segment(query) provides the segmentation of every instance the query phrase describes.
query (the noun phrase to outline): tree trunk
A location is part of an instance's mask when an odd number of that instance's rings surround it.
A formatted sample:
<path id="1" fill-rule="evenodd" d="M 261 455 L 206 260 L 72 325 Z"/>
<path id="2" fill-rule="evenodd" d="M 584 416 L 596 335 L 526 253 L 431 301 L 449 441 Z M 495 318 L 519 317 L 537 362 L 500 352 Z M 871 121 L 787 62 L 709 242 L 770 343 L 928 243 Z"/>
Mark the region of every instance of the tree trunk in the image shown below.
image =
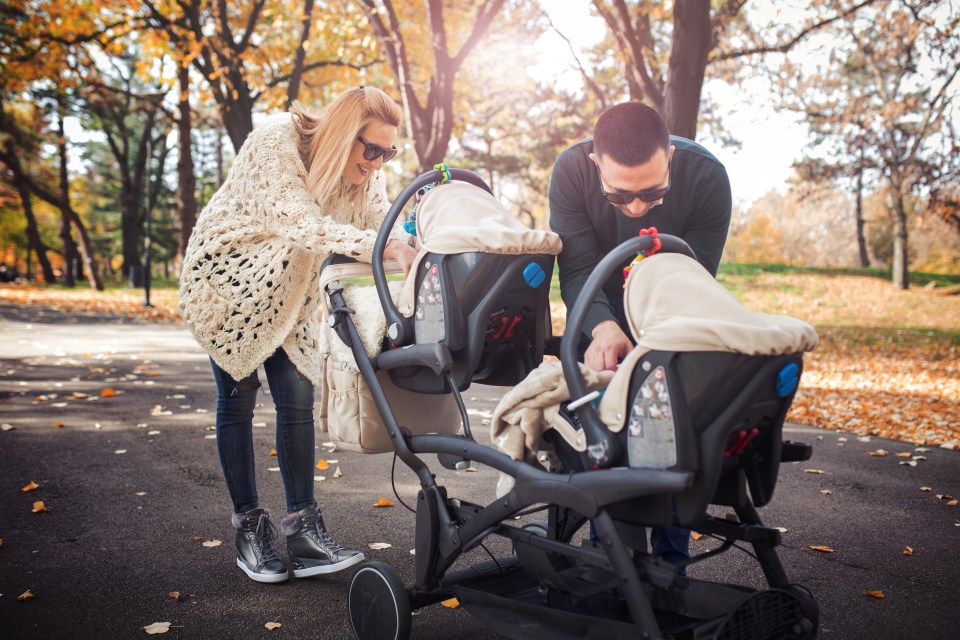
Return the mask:
<path id="1" fill-rule="evenodd" d="M 908 254 L 908 237 L 907 216 L 902 195 L 896 195 L 894 204 L 895 212 L 893 242 L 893 252 L 892 279 L 894 287 L 901 290 L 909 289 Z"/>
<path id="2" fill-rule="evenodd" d="M 63 284 L 68 287 L 74 287 L 76 283 L 76 275 L 77 261 L 76 246 L 71 235 L 71 222 L 69 198 L 68 162 L 64 124 L 62 101 L 58 110 L 58 142 L 59 164 L 59 190 L 61 221 L 60 235 L 62 243 L 63 269 Z"/>
<path id="3" fill-rule="evenodd" d="M 674 2 L 674 22 L 663 116 L 671 133 L 691 140 L 695 139 L 702 87 L 711 43 L 710 0 L 686 0 Z"/>
<path id="4" fill-rule="evenodd" d="M 856 231 L 859 253 L 860 267 L 870 267 L 870 262 L 864 230 L 863 205 L 863 168 L 861 164 L 857 174 L 857 180 L 855 208 L 856 224 Z"/>
<path id="5" fill-rule="evenodd" d="M 32 199 L 27 187 L 20 178 L 15 177 L 16 187 L 19 193 L 27 223 L 28 252 L 27 257 L 28 280 L 30 276 L 30 249 L 34 252 L 41 267 L 44 283 L 53 284 L 56 279 L 46 251 L 46 247 L 41 240 L 32 207 Z"/>
<path id="6" fill-rule="evenodd" d="M 178 74 L 180 92 L 179 103 L 178 136 L 178 185 L 177 208 L 179 224 L 178 249 L 178 256 L 183 257 L 197 218 L 196 181 L 192 156 L 192 125 L 189 98 L 189 67 L 180 67 Z"/>
<path id="7" fill-rule="evenodd" d="M 312 16 L 314 5 L 314 0 L 305 0 L 304 7 L 304 17 L 300 39 L 295 55 L 294 65 L 289 80 L 287 97 L 285 105 L 285 110 L 289 110 L 290 106 L 297 100 L 301 83 L 306 56 L 306 50 L 305 45 L 309 38 L 312 22 Z"/>

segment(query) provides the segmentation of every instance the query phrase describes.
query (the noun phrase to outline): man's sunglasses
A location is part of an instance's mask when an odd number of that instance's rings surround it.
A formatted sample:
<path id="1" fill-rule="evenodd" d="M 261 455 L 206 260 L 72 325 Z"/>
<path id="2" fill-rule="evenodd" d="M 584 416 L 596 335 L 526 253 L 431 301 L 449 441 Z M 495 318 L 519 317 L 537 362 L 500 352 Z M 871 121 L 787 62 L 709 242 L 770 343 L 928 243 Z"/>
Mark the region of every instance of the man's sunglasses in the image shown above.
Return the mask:
<path id="1" fill-rule="evenodd" d="M 647 203 L 656 202 L 664 198 L 670 189 L 672 184 L 672 179 L 670 173 L 670 162 L 668 162 L 668 184 L 664 187 L 660 187 L 632 193 L 608 193 L 603 186 L 604 181 L 598 165 L 595 164 L 600 182 L 600 186 L 601 192 L 610 203 L 616 205 L 628 205 L 635 199 L 639 198 L 642 202 Z"/>
<path id="2" fill-rule="evenodd" d="M 395 146 L 390 148 L 385 148 L 379 145 L 367 142 L 362 137 L 358 135 L 357 139 L 364 147 L 363 158 L 368 161 L 372 161 L 381 156 L 383 157 L 383 162 L 387 162 L 393 158 L 399 152 Z"/>

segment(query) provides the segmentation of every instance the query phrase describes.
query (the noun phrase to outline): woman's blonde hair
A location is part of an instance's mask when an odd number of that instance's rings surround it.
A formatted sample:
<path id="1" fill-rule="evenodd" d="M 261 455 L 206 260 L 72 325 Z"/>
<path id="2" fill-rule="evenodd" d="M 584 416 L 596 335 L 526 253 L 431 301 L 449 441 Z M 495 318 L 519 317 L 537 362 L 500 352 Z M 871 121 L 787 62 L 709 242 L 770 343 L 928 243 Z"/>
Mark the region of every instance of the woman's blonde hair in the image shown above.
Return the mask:
<path id="1" fill-rule="evenodd" d="M 355 186 L 342 178 L 352 148 L 362 130 L 372 121 L 379 121 L 399 128 L 402 116 L 400 106 L 381 90 L 371 87 L 356 87 L 341 94 L 318 114 L 310 113 L 297 101 L 290 108 L 300 139 L 300 151 L 306 162 L 308 171 L 307 185 L 317 203 L 322 203 L 334 197 L 352 197 L 358 195 L 365 185 Z"/>

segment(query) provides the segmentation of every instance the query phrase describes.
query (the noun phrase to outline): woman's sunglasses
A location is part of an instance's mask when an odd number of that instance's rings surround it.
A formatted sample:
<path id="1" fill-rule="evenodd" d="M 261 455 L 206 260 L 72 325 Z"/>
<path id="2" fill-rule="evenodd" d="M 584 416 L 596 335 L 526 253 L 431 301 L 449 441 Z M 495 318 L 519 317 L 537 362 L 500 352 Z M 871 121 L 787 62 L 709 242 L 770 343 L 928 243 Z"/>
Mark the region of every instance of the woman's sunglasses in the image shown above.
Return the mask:
<path id="1" fill-rule="evenodd" d="M 642 202 L 647 203 L 656 202 L 663 199 L 670 189 L 672 183 L 672 179 L 670 175 L 670 163 L 668 163 L 668 184 L 664 187 L 660 187 L 653 189 L 630 193 L 610 193 L 606 192 L 603 186 L 604 181 L 598 165 L 595 164 L 600 181 L 600 186 L 601 192 L 610 203 L 616 205 L 628 205 L 635 199 L 639 198 Z"/>
<path id="2" fill-rule="evenodd" d="M 393 158 L 399 152 L 395 146 L 390 148 L 385 148 L 379 145 L 367 142 L 362 137 L 358 135 L 357 139 L 364 147 L 363 158 L 368 161 L 372 161 L 381 156 L 383 157 L 383 162 L 387 162 Z"/>

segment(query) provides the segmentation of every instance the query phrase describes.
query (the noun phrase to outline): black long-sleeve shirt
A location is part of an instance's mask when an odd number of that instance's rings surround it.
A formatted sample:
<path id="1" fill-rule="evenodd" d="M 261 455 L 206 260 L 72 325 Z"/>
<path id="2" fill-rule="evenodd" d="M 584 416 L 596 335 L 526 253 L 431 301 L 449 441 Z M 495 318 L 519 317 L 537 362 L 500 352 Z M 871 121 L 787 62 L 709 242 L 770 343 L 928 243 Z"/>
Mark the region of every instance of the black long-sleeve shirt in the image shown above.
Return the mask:
<path id="1" fill-rule="evenodd" d="M 604 199 L 597 170 L 588 155 L 593 152 L 593 139 L 588 138 L 566 149 L 555 162 L 549 190 L 550 226 L 562 238 L 563 248 L 558 260 L 561 295 L 569 313 L 589 275 L 603 257 L 621 243 L 645 228 L 656 227 L 659 233 L 675 235 L 685 240 L 695 252 L 700 263 L 715 277 L 726 239 L 731 216 L 732 200 L 730 185 L 725 168 L 712 154 L 695 142 L 671 135 L 671 144 L 676 147 L 671 164 L 671 189 L 660 204 L 640 218 L 630 218 Z M 589 311 L 583 327 L 584 333 L 589 337 L 596 326 L 605 320 L 618 320 L 609 300 L 616 296 L 622 300 L 623 284 L 622 269 L 611 275 Z"/>

